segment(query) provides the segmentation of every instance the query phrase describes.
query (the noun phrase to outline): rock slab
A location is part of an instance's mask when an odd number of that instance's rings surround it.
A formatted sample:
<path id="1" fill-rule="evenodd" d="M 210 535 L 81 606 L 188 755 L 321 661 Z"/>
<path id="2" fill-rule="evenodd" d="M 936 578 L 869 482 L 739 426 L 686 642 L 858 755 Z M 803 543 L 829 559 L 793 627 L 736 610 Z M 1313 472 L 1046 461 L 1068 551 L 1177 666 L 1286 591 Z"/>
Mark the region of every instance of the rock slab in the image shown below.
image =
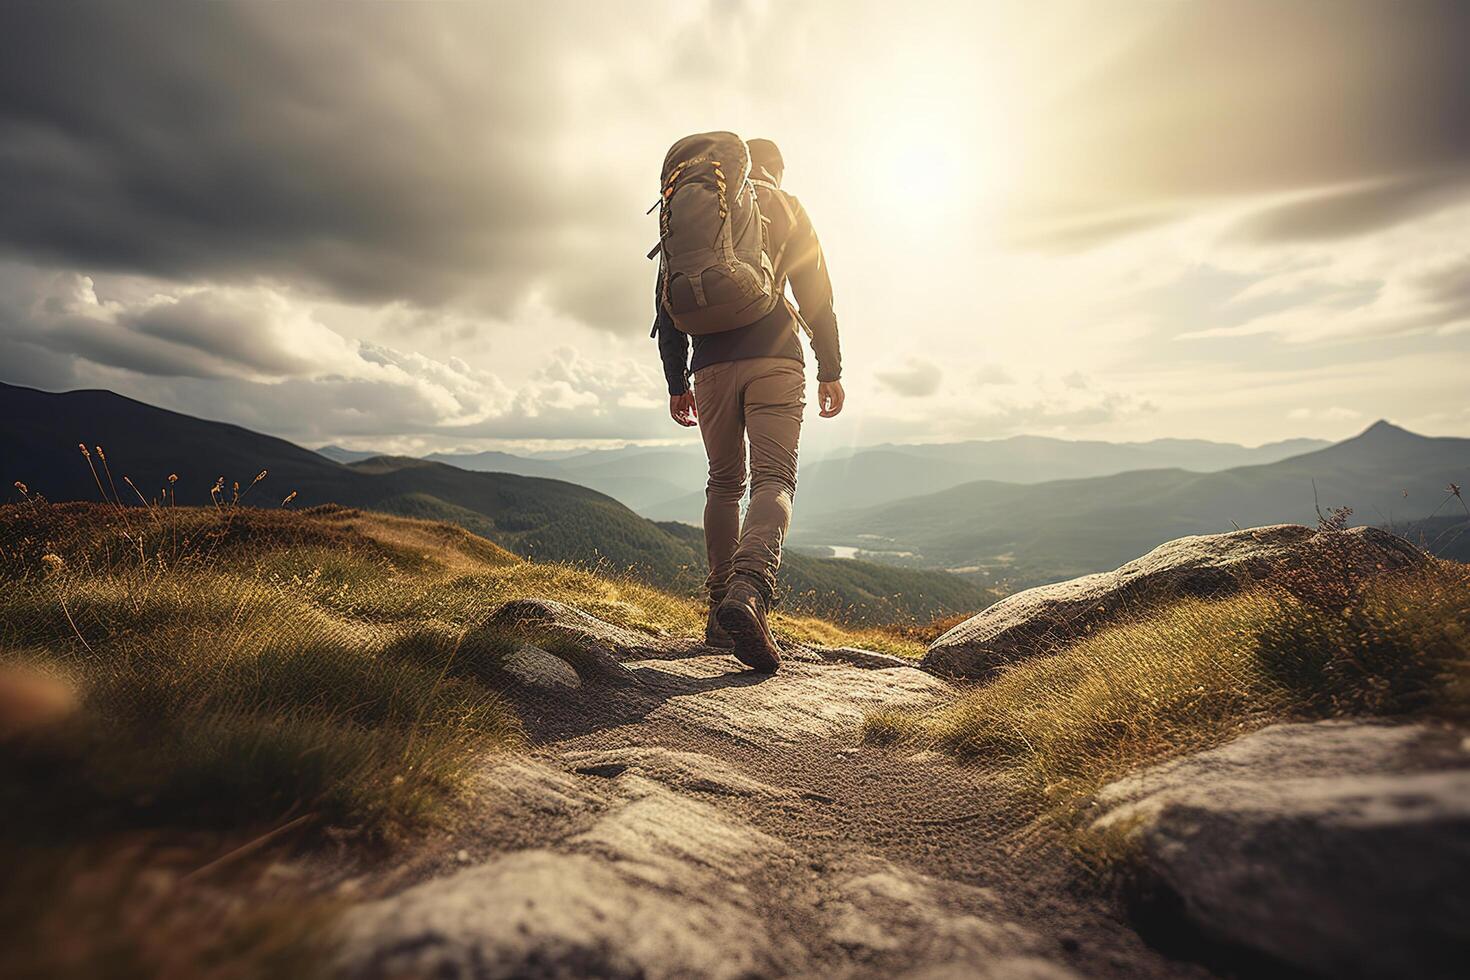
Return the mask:
<path id="1" fill-rule="evenodd" d="M 1184 537 L 1167 543 L 1116 570 L 1026 590 L 1008 597 L 946 632 L 931 645 L 922 662 L 923 668 L 942 676 L 987 679 L 1004 666 L 1064 648 L 1094 630 L 1151 603 L 1178 597 L 1216 597 L 1230 594 L 1268 576 L 1278 575 L 1317 560 L 1344 561 L 1361 571 L 1400 570 L 1424 564 L 1428 557 L 1408 542 L 1376 527 L 1321 532 L 1299 525 L 1278 525 L 1219 534 Z"/>
<path id="2" fill-rule="evenodd" d="M 1470 947 L 1470 757 L 1455 734 L 1419 725 L 1389 726 L 1358 722 L 1276 725 L 1217 748 L 1138 773 L 1108 787 L 1096 801 L 1105 812 L 1093 824 L 1094 831 L 1120 833 L 1136 848 L 1137 882 L 1154 905 L 1214 940 L 1311 973 L 1344 977 L 1461 977 Z"/>
<path id="3" fill-rule="evenodd" d="M 493 854 L 488 860 L 348 910 L 340 925 L 339 976 L 366 980 L 413 977 L 472 978 L 706 978 L 721 979 L 823 975 L 808 939 L 814 935 L 853 953 L 858 962 L 879 958 L 874 968 L 854 975 L 894 975 L 878 963 L 944 968 L 943 976 L 1039 980 L 1077 980 L 1074 973 L 1041 957 L 1046 940 L 1005 917 L 986 890 L 933 878 L 863 854 L 835 864 L 828 882 L 787 844 L 709 802 L 733 796 L 790 800 L 800 796 L 794 788 L 769 786 L 723 761 L 691 752 L 642 746 L 505 761 L 492 776 L 501 796 L 528 814 L 570 817 L 580 830 L 539 846 Z"/>
<path id="4" fill-rule="evenodd" d="M 411 976 L 483 978 L 564 977 L 661 978 L 690 977 L 733 978 L 789 972 L 804 965 L 802 950 L 770 934 L 743 879 L 783 854 L 781 843 L 703 803 L 636 776 L 619 779 L 616 793 L 596 779 L 581 805 L 601 815 L 585 830 L 554 849 L 542 847 L 500 854 L 485 863 L 351 910 L 343 921 L 341 974 L 375 980 Z M 564 780 L 555 767 L 531 764 L 545 787 Z"/>

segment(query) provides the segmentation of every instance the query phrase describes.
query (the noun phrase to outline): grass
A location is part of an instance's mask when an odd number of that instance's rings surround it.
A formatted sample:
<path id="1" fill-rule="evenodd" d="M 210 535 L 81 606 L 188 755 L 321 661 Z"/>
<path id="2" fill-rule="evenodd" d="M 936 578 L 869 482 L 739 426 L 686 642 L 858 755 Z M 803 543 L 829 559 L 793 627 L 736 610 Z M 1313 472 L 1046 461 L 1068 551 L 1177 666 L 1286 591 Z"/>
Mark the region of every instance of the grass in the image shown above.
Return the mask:
<path id="1" fill-rule="evenodd" d="M 302 888 L 248 902 L 266 859 L 211 875 L 205 888 L 188 886 L 189 876 L 239 846 L 285 825 L 287 846 L 334 838 L 382 846 L 451 818 L 483 755 L 518 745 L 520 722 L 483 670 L 514 642 L 478 628 L 491 599 L 425 614 L 436 586 L 472 571 L 494 576 L 525 563 L 458 529 L 333 509 L 316 512 L 27 504 L 0 509 L 0 857 L 12 879 L 0 899 L 0 925 L 7 935 L 36 937 L 0 950 L 0 974 L 92 976 L 305 975 L 321 962 L 319 929 L 329 905 Z"/>
<path id="2" fill-rule="evenodd" d="M 83 709 L 45 741 L 48 763 L 0 791 L 52 802 L 37 831 L 64 834 L 74 818 L 128 826 L 174 820 L 191 827 L 268 823 L 302 811 L 384 840 L 423 825 L 462 789 L 480 753 L 516 744 L 519 722 L 493 689 L 495 664 L 517 641 L 483 626 L 498 604 L 520 596 L 560 599 L 617 624 L 667 634 L 697 635 L 705 624 L 701 605 L 634 580 L 523 560 L 453 526 L 332 508 L 300 513 L 254 509 L 125 509 L 71 504 L 11 506 L 0 511 L 0 662 L 78 693 Z M 820 644 L 864 644 L 913 656 L 919 643 L 881 630 L 849 631 L 810 617 L 779 616 L 776 627 L 787 639 Z"/>
<path id="3" fill-rule="evenodd" d="M 179 884 L 180 861 L 199 858 L 198 847 L 160 846 L 158 841 L 130 840 L 124 844 L 35 853 L 7 867 L 6 890 L 0 908 L 7 928 L 8 943 L 0 951 L 0 975 L 16 978 L 87 978 L 91 980 L 193 980 L 205 976 L 227 980 L 247 980 L 267 976 L 288 979 L 331 976 L 331 931 L 339 902 L 287 893 L 265 875 L 236 875 L 210 889 Z"/>
<path id="4" fill-rule="evenodd" d="M 0 517 L 6 543 L 0 547 L 0 664 L 76 692 L 80 710 L 2 763 L 9 772 L 0 800 L 28 799 L 34 826 L 17 830 L 51 839 L 107 827 L 254 827 L 301 813 L 384 840 L 422 825 L 465 784 L 477 753 L 515 744 L 520 725 L 492 688 L 454 668 L 459 656 L 494 656 L 510 639 L 480 635 L 473 608 L 427 626 L 412 598 L 429 592 L 450 567 L 520 564 L 497 550 L 486 552 L 469 534 L 447 543 L 436 528 L 384 522 L 372 530 L 349 511 L 312 515 L 259 511 L 127 511 L 83 504 L 14 509 Z"/>
<path id="5" fill-rule="evenodd" d="M 496 666 L 520 639 L 485 625 L 500 603 L 523 596 L 562 600 L 615 624 L 679 636 L 703 633 L 703 605 L 623 576 L 528 561 L 455 526 L 333 507 L 298 512 L 233 506 L 178 508 L 30 502 L 0 508 L 0 858 L 14 883 L 0 895 L 0 928 L 8 935 L 62 935 L 73 921 L 88 921 L 87 942 L 15 944 L 0 952 L 0 975 L 212 975 L 243 936 L 271 935 L 251 947 L 304 970 L 316 955 L 310 936 L 293 925 L 326 915 L 308 887 L 260 904 L 206 900 L 198 887 L 188 893 L 203 918 L 174 915 L 179 883 L 224 853 L 283 827 L 291 831 L 272 850 L 345 840 L 369 855 L 454 819 L 488 753 L 515 749 L 523 740 L 516 712 L 498 693 Z M 916 640 L 878 629 L 850 631 L 810 617 L 778 616 L 775 627 L 788 640 L 837 645 L 862 644 L 912 656 L 923 649 Z M 249 893 L 267 860 L 265 856 L 211 882 L 229 894 Z M 166 853 L 164 898 L 149 897 L 161 863 L 126 857 L 140 850 Z M 67 868 L 83 868 L 107 887 L 72 888 Z"/>
<path id="6" fill-rule="evenodd" d="M 965 690 L 953 703 L 928 712 L 878 712 L 867 718 L 866 737 L 873 741 L 910 743 L 1005 767 L 1025 788 L 1030 807 L 1048 822 L 1077 827 L 1090 797 L 1105 784 L 1136 768 L 1213 745 L 1272 721 L 1361 715 L 1428 716 L 1470 722 L 1470 567 L 1437 561 L 1422 570 L 1344 581 L 1336 569 L 1317 568 L 1219 600 L 1182 599 L 1139 613 L 1055 653 L 1011 667 L 990 683 Z"/>

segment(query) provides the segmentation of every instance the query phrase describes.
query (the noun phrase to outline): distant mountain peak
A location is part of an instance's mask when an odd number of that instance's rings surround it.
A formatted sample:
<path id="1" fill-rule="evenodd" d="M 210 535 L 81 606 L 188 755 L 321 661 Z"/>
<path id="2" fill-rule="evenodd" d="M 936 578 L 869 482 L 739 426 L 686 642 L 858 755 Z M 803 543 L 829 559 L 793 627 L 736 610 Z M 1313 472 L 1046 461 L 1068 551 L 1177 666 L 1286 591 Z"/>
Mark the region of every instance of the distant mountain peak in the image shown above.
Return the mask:
<path id="1" fill-rule="evenodd" d="M 1446 440 L 1426 436 L 1381 419 L 1359 433 L 1320 451 L 1321 457 L 1337 460 L 1378 461 L 1423 455 L 1426 462 L 1443 458 Z M 1310 454 L 1309 459 L 1320 454 Z"/>
<path id="2" fill-rule="evenodd" d="M 1383 419 L 1375 422 L 1356 437 L 1348 441 L 1359 442 L 1382 443 L 1388 441 L 1418 440 L 1423 437 Z"/>

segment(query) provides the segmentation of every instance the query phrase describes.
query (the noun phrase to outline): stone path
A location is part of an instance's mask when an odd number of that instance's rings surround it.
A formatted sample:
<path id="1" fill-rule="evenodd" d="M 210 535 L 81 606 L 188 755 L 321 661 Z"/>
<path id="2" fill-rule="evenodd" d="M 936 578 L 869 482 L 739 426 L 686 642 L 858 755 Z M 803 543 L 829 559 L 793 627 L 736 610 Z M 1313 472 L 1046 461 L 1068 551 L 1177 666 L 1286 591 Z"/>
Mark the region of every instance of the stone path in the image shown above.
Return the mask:
<path id="1" fill-rule="evenodd" d="M 1078 976 L 1203 976 L 1199 968 L 1163 959 L 1116 917 L 1113 903 L 1079 875 L 1060 849 L 1015 846 L 1024 823 L 1002 778 L 928 753 L 891 751 L 861 744 L 857 728 L 872 708 L 921 706 L 953 694 L 950 684 L 899 660 L 863 651 L 793 651 L 779 675 L 761 676 L 704 647 L 616 629 L 556 603 L 521 603 L 501 614 L 522 628 L 529 644 L 504 665 L 537 747 L 488 767 L 482 792 L 461 830 L 365 890 L 371 897 L 346 914 L 339 965 L 350 977 L 923 977 L 1064 978 Z"/>

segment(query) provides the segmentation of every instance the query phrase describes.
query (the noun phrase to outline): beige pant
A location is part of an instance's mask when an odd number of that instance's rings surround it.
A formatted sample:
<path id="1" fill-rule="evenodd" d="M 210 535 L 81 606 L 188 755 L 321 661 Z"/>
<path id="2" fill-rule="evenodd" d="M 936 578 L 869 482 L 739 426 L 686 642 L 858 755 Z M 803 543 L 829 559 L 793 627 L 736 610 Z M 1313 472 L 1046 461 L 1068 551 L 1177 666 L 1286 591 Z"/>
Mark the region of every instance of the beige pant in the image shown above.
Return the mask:
<path id="1" fill-rule="evenodd" d="M 789 525 L 796 483 L 798 443 L 805 401 L 805 378 L 802 364 L 790 358 L 762 357 L 711 364 L 695 373 L 693 388 L 701 433 L 710 465 L 704 521 L 709 567 L 708 588 L 712 599 L 720 599 L 732 574 L 745 574 L 763 582 L 769 596 L 773 594 L 783 541 Z M 746 438 L 750 446 L 749 478 L 751 495 L 742 528 L 739 507 L 747 485 Z"/>

